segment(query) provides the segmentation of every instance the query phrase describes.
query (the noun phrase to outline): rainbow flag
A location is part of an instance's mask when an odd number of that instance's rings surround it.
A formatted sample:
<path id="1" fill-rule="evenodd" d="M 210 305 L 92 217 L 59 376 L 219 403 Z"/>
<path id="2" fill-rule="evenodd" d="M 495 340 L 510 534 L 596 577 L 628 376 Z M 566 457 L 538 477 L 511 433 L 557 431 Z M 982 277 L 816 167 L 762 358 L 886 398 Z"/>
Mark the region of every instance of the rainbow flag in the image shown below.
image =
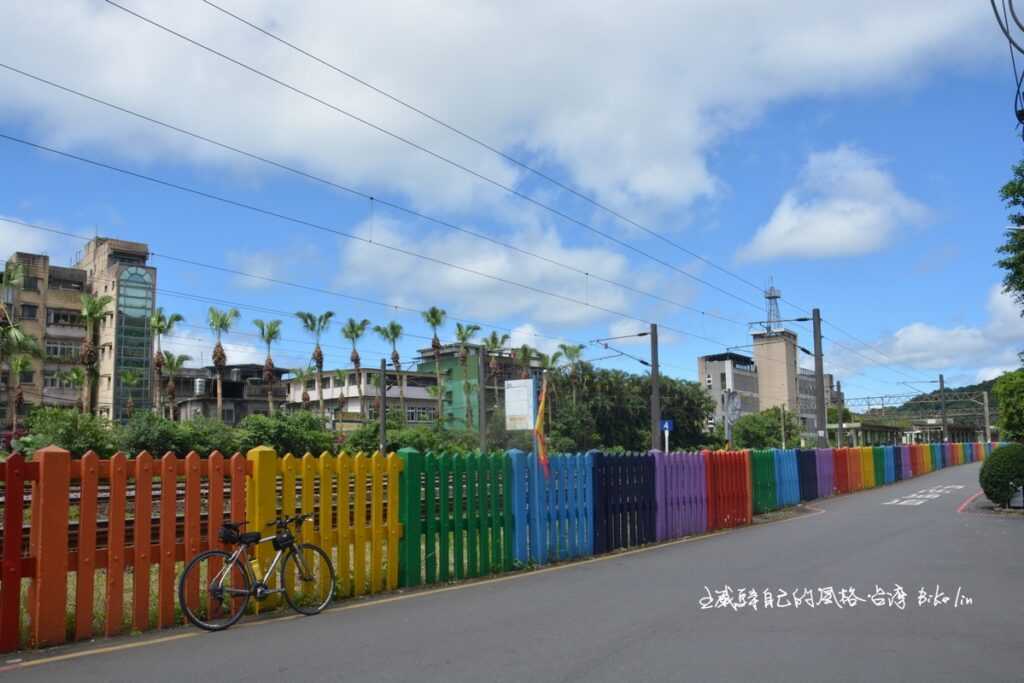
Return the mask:
<path id="1" fill-rule="evenodd" d="M 538 406 L 538 410 L 535 423 L 534 432 L 537 444 L 537 457 L 544 471 L 545 478 L 549 477 L 549 462 L 546 442 L 543 431 L 543 425 L 545 410 L 547 382 L 547 373 L 542 374 L 542 384 Z"/>

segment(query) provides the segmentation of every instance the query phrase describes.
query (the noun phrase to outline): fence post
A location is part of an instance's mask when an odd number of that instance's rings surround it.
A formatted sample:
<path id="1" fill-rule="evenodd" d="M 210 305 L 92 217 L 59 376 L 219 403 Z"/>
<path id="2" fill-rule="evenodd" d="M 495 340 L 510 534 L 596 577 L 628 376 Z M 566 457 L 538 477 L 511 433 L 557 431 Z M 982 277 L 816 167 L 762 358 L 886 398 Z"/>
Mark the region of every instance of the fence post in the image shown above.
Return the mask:
<path id="1" fill-rule="evenodd" d="M 403 468 L 400 475 L 399 494 L 400 518 L 403 528 L 403 534 L 399 546 L 399 585 L 403 587 L 421 585 L 421 504 L 422 492 L 421 479 L 424 466 L 424 455 L 414 448 L 403 448 L 398 451 L 398 457 L 403 461 Z"/>
<path id="2" fill-rule="evenodd" d="M 246 499 L 252 504 L 246 515 L 248 530 L 263 532 L 266 526 L 277 518 L 276 491 L 276 479 L 278 471 L 277 453 L 271 448 L 262 446 L 248 450 L 246 458 L 253 463 L 251 493 Z M 262 571 L 265 571 L 272 559 L 274 551 L 269 544 L 260 544 L 257 550 L 258 563 Z M 269 581 L 272 588 L 276 577 L 270 577 Z M 270 607 L 275 603 L 268 601 Z"/>
<path id="3" fill-rule="evenodd" d="M 33 502 L 32 526 L 36 526 L 38 540 L 31 612 L 32 641 L 35 646 L 53 645 L 65 642 L 68 557 L 68 534 L 70 463 L 70 452 L 53 446 L 35 451 L 34 460 L 39 463 L 39 479 Z"/>
<path id="4" fill-rule="evenodd" d="M 529 525 L 527 516 L 526 487 L 526 454 L 520 449 L 510 449 L 507 453 L 511 474 L 507 490 L 512 502 L 513 528 L 514 537 L 513 548 L 513 560 L 525 566 L 529 561 L 527 538 Z"/>

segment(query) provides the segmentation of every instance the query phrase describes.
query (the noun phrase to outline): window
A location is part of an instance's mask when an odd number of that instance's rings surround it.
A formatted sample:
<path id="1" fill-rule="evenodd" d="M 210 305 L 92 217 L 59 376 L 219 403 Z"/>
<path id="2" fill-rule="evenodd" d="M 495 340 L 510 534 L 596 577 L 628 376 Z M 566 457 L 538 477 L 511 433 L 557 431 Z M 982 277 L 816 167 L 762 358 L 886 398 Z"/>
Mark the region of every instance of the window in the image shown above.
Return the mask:
<path id="1" fill-rule="evenodd" d="M 38 306 L 29 304 L 22 304 L 21 309 L 21 320 L 36 320 L 38 312 Z"/>
<path id="2" fill-rule="evenodd" d="M 34 381 L 34 370 L 29 369 L 21 372 L 19 376 L 19 380 L 21 384 L 32 384 Z"/>
<path id="3" fill-rule="evenodd" d="M 63 361 L 72 361 L 77 360 L 81 352 L 81 344 L 75 341 L 53 340 L 46 340 L 45 351 L 47 357 Z"/>
<path id="4" fill-rule="evenodd" d="M 81 314 L 78 311 L 67 309 L 47 309 L 47 325 L 82 326 Z"/>
<path id="5" fill-rule="evenodd" d="M 41 281 L 39 277 L 24 277 L 22 289 L 25 291 L 29 291 L 38 292 L 40 289 L 40 281 Z"/>
<path id="6" fill-rule="evenodd" d="M 329 376 L 324 376 L 322 379 L 321 384 L 324 389 L 329 389 L 333 385 L 331 384 L 332 378 Z"/>
<path id="7" fill-rule="evenodd" d="M 305 384 L 305 388 L 306 390 L 310 390 L 315 389 L 315 380 L 308 380 Z"/>

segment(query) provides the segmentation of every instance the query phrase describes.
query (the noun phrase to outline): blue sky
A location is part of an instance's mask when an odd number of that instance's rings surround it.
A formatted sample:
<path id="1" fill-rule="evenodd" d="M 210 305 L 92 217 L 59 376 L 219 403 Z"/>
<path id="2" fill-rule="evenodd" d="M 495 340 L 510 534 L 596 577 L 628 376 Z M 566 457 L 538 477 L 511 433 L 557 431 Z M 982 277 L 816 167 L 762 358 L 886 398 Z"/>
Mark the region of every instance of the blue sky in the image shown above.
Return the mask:
<path id="1" fill-rule="evenodd" d="M 985 3 L 958 3 L 939 11 L 932 2 L 790 3 L 778 10 L 747 2 L 726 16 L 711 2 L 656 3 L 641 10 L 616 2 L 552 7 L 528 2 L 512 10 L 466 2 L 435 8 L 360 4 L 281 11 L 271 2 L 223 1 L 230 8 L 556 177 L 758 286 L 773 280 L 788 302 L 823 309 L 827 365 L 855 396 L 908 392 L 901 381 L 945 374 L 951 383 L 973 382 L 1014 366 L 1024 335 L 1017 308 L 997 290 L 1001 274 L 992 264 L 1007 218 L 996 192 L 1021 154 L 1011 112 L 1012 83 L 1006 49 Z M 230 154 L 1 70 L 0 131 L 493 275 L 663 324 L 662 360 L 667 374 L 694 379 L 697 356 L 724 348 L 681 331 L 733 345 L 749 344 L 746 322 L 763 318 L 758 289 L 694 259 L 231 20 L 197 0 L 171 6 L 138 0 L 124 4 L 531 196 L 755 305 L 742 303 L 197 49 L 102 3 L 15 3 L 0 33 L 0 62 L 540 254 L 550 259 L 741 323 L 694 314 L 532 258 Z M 245 305 L 237 334 L 229 335 L 229 361 L 259 360 L 251 319 L 311 309 L 405 324 L 402 358 L 412 359 L 429 331 L 414 313 L 347 299 L 339 294 L 415 309 L 439 304 L 454 317 L 513 331 L 514 341 L 548 349 L 560 340 L 580 341 L 637 331 L 641 323 L 331 234 L 259 215 L 0 140 L 0 215 L 85 236 L 100 234 L 150 243 L 159 272 L 160 304 L 187 317 L 172 347 L 207 362 L 211 342 L 204 326 L 208 298 Z M 0 223 L 0 251 L 45 251 L 63 265 L 82 242 Z M 295 320 L 285 318 L 285 341 L 273 352 L 279 366 L 296 367 L 308 359 L 309 345 Z M 338 293 L 318 293 L 169 260 L 169 255 Z M 348 353 L 335 325 L 325 347 L 329 367 L 346 364 Z M 365 363 L 376 363 L 388 346 L 371 335 L 361 347 Z M 642 339 L 621 348 L 646 358 Z M 641 370 L 624 357 L 602 365 Z"/>

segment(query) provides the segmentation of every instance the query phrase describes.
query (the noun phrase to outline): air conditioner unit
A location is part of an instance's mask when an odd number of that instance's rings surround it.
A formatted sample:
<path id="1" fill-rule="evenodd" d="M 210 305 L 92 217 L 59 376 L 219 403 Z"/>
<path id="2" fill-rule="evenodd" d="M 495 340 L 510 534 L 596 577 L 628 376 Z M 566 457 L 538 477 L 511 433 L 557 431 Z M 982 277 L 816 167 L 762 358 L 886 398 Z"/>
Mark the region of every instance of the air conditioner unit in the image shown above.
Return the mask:
<path id="1" fill-rule="evenodd" d="M 200 396 L 205 395 L 206 391 L 206 378 L 194 378 L 194 396 Z"/>
<path id="2" fill-rule="evenodd" d="M 235 382 L 241 382 L 241 369 L 237 368 L 230 369 L 229 377 L 230 381 Z"/>

